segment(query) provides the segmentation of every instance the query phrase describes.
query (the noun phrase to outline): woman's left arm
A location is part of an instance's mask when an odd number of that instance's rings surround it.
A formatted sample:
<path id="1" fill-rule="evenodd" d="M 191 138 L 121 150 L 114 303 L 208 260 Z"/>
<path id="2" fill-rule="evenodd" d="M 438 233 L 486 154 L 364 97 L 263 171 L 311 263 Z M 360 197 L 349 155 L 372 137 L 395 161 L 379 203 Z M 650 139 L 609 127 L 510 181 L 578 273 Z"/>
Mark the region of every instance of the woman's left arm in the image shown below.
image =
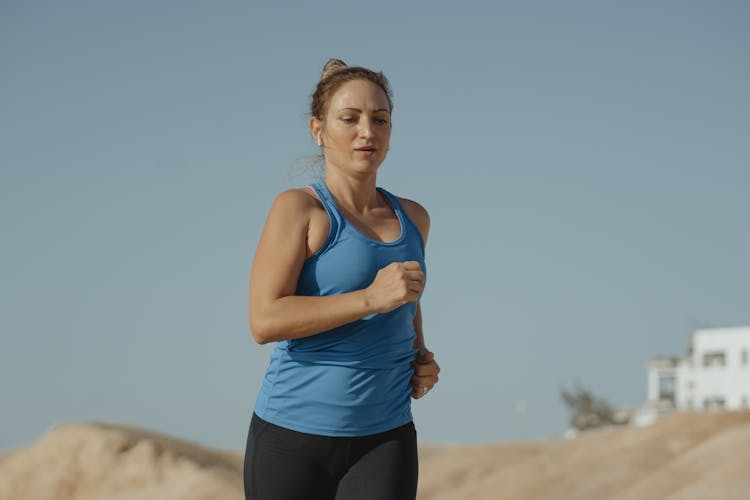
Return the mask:
<path id="1" fill-rule="evenodd" d="M 416 312 L 413 323 L 416 336 L 414 343 L 414 347 L 417 352 L 416 357 L 413 363 L 414 371 L 411 381 L 413 398 L 419 399 L 427 394 L 438 381 L 438 376 L 440 369 L 434 358 L 434 354 L 426 348 L 422 325 L 421 305 L 418 301 Z M 426 246 L 430 223 L 429 215 L 421 205 L 411 200 L 400 198 L 401 203 L 411 219 L 419 228 L 423 241 Z"/>
<path id="2" fill-rule="evenodd" d="M 417 352 L 416 357 L 413 363 L 414 369 L 414 373 L 411 380 L 412 390 L 411 396 L 416 399 L 419 399 L 427 394 L 434 386 L 438 381 L 438 375 L 440 371 L 440 366 L 434 361 L 434 354 L 425 347 L 424 337 L 422 327 L 421 307 L 418 302 L 414 323 L 416 337 L 414 345 Z"/>

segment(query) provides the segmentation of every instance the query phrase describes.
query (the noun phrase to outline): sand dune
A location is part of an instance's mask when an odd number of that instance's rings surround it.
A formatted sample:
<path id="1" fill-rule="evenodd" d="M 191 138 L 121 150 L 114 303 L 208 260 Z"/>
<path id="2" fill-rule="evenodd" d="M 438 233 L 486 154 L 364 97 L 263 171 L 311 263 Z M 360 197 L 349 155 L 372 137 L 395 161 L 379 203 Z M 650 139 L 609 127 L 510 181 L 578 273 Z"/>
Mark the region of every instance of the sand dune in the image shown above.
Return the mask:
<path id="1" fill-rule="evenodd" d="M 710 414 L 680 414 L 665 418 L 646 428 L 622 427 L 591 431 L 571 440 L 553 439 L 544 441 L 463 446 L 423 446 L 420 450 L 420 500 L 593 499 L 626 500 L 750 499 L 750 411 Z M 214 450 L 165 435 L 127 426 L 98 423 L 64 423 L 56 426 L 32 444 L 0 455 L 0 500 L 163 500 L 242 499 L 242 453 Z"/>
<path id="2" fill-rule="evenodd" d="M 582 500 L 604 499 L 613 500 L 733 500 L 750 500 L 750 411 L 712 414 L 677 414 L 663 419 L 648 427 L 611 427 L 587 432 L 572 440 L 556 439 L 533 443 L 504 444 L 442 448 L 425 455 L 420 464 L 420 500 L 455 500 L 462 499 L 485 500 L 527 499 Z"/>
<path id="3" fill-rule="evenodd" d="M 0 458 L 0 500 L 138 500 L 143 499 L 176 500 L 244 500 L 242 485 L 242 454 L 217 451 L 167 436 L 128 426 L 97 423 L 64 423 L 56 426 L 31 445 L 11 452 Z"/>

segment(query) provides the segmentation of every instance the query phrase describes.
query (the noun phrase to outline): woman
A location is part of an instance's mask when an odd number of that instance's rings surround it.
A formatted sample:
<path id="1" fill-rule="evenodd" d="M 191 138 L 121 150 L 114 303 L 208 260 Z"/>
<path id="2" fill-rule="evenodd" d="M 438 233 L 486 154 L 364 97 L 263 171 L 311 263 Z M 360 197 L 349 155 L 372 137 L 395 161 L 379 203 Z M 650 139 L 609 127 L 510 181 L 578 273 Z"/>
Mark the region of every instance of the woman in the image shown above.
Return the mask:
<path id="1" fill-rule="evenodd" d="M 424 249 L 429 227 L 429 215 L 419 203 L 394 196 L 376 185 L 376 173 L 387 154 L 391 130 L 391 92 L 385 75 L 359 67 L 347 67 L 341 60 L 329 59 L 313 96 L 310 129 L 314 141 L 324 151 L 325 179 L 304 188 L 286 190 L 277 196 L 268 215 L 253 262 L 250 286 L 249 316 L 252 336 L 260 344 L 277 341 L 255 405 L 248 436 L 244 468 L 245 495 L 251 500 L 354 500 L 415 499 L 418 469 L 416 433 L 412 419 L 410 398 L 421 399 L 437 382 L 439 368 L 424 342 L 419 301 L 425 284 Z"/>

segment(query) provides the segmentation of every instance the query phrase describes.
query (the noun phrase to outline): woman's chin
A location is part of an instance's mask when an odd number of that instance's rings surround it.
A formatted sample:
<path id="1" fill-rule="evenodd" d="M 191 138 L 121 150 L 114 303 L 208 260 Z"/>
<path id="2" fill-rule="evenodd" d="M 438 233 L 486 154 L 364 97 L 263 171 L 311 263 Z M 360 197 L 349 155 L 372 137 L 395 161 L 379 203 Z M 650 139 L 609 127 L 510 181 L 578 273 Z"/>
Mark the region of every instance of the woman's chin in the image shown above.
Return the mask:
<path id="1" fill-rule="evenodd" d="M 382 163 L 382 159 L 371 159 L 366 160 L 354 160 L 348 163 L 348 167 L 353 170 L 360 171 L 373 171 L 377 170 Z"/>
<path id="2" fill-rule="evenodd" d="M 377 169 L 381 165 L 385 158 L 378 156 L 376 157 L 358 158 L 352 159 L 351 165 L 355 165 L 359 168 L 373 168 Z"/>
<path id="3" fill-rule="evenodd" d="M 375 158 L 371 159 L 353 159 L 339 165 L 338 168 L 343 170 L 361 174 L 370 174 L 375 173 L 383 162 L 384 158 Z"/>

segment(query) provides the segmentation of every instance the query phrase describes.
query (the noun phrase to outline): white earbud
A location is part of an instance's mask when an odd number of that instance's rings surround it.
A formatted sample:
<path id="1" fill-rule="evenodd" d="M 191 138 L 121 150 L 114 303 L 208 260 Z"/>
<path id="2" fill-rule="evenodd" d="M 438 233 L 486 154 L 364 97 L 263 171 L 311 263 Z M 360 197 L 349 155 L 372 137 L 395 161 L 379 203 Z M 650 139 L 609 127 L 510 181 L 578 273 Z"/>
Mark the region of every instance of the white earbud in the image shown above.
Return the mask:
<path id="1" fill-rule="evenodd" d="M 322 146 L 321 136 L 321 132 L 319 131 L 317 135 L 317 144 L 318 146 Z"/>

